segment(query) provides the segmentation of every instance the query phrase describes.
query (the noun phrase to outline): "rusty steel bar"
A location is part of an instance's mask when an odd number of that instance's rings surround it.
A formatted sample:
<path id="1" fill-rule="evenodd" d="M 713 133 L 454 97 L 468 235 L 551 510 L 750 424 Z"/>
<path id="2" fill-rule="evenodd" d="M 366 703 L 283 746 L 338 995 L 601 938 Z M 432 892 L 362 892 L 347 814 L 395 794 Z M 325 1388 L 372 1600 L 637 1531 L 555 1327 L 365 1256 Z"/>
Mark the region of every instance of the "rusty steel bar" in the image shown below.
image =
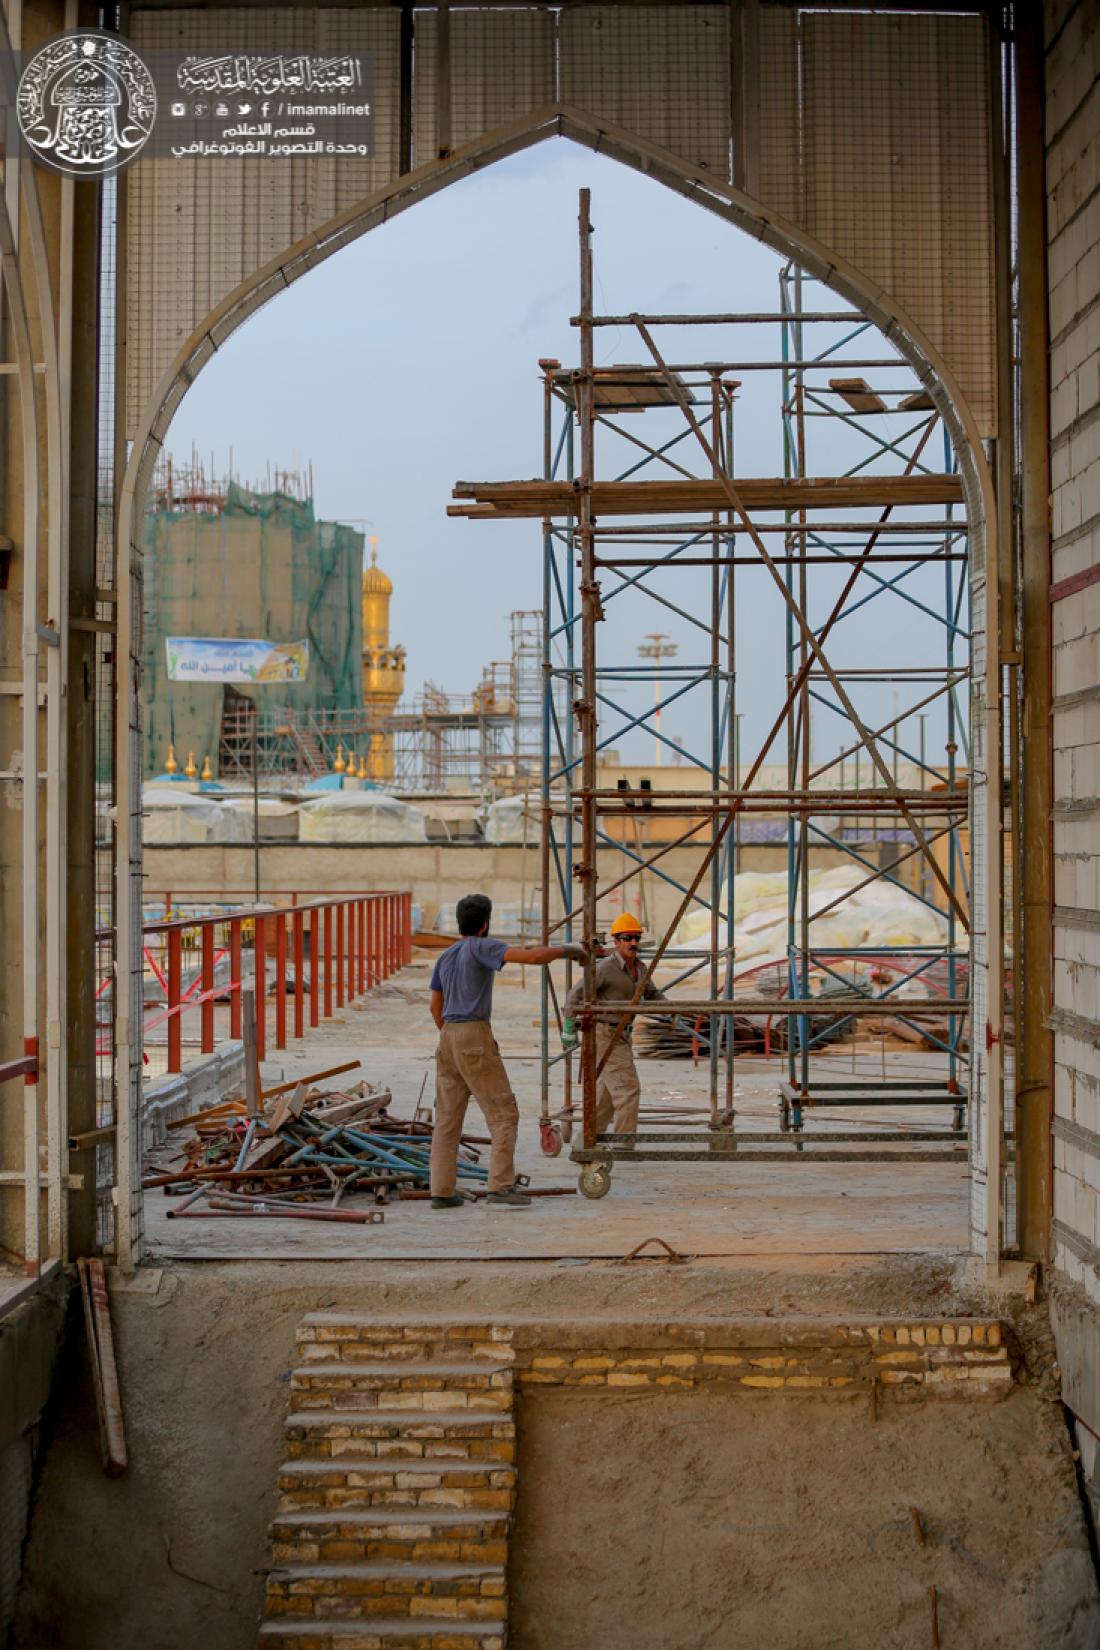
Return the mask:
<path id="1" fill-rule="evenodd" d="M 90 1351 L 98 1416 L 103 1468 L 109 1477 L 119 1476 L 126 1470 L 128 1458 L 120 1390 L 114 1348 L 105 1270 L 101 1258 L 81 1258 L 77 1261 Z"/>

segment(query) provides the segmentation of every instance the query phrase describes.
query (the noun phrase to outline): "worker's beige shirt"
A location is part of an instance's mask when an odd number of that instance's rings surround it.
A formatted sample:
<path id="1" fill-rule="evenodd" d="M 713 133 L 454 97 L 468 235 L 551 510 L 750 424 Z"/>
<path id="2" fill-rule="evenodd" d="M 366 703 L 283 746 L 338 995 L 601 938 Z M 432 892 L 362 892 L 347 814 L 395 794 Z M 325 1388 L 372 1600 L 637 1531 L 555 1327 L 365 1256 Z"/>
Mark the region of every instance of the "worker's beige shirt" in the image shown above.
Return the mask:
<path id="1" fill-rule="evenodd" d="M 595 971 L 597 1001 L 612 1003 L 629 1003 L 634 997 L 646 965 L 639 960 L 638 978 L 634 978 L 623 964 L 616 952 L 612 951 L 609 955 L 597 961 Z M 565 1011 L 567 1015 L 573 1015 L 584 998 L 583 976 L 572 988 L 567 997 Z M 646 985 L 642 1000 L 662 998 L 664 994 L 650 980 Z M 612 1011 L 596 1015 L 600 1023 L 616 1025 L 620 1016 Z M 633 1015 L 623 1034 L 629 1036 L 633 1029 Z"/>

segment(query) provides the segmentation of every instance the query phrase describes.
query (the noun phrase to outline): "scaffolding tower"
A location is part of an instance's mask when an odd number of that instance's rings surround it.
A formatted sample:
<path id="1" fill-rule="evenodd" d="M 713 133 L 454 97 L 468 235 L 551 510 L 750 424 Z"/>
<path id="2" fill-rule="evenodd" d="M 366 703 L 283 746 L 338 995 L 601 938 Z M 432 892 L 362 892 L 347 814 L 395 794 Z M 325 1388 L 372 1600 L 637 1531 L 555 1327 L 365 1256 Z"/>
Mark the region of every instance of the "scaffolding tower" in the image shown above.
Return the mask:
<path id="1" fill-rule="evenodd" d="M 633 1001 L 623 1009 L 612 1042 L 643 1012 L 702 1031 L 711 1074 L 704 1129 L 642 1129 L 632 1137 L 597 1132 L 597 1089 L 609 1051 L 584 1034 L 579 1059 L 582 1131 L 572 1150 L 586 1196 L 603 1196 L 618 1158 L 874 1159 L 964 1157 L 968 964 L 965 758 L 969 669 L 967 547 L 961 483 L 949 441 L 927 392 L 899 354 L 873 354 L 882 336 L 853 308 L 813 309 L 806 276 L 790 265 L 781 272 L 779 306 L 769 314 L 596 315 L 587 190 L 581 196 L 580 366 L 544 360 L 543 480 L 457 484 L 451 513 L 479 520 L 533 518 L 543 521 L 543 941 L 584 940 L 582 1030 L 594 1027 L 594 955 L 615 895 L 649 876 L 673 888 L 675 915 L 659 927 Z M 864 947 L 821 943 L 817 937 L 854 888 L 823 905 L 810 893 L 813 856 L 825 848 L 859 868 L 859 887 L 891 888 L 919 866 L 915 893 L 940 924 L 938 944 Z M 762 967 L 739 969 L 734 936 L 738 846 L 765 817 L 784 821 L 788 898 L 785 952 Z M 739 748 L 737 625 L 742 605 L 757 602 L 760 580 L 780 602 L 785 683 L 765 740 L 747 764 Z M 831 1032 L 856 1018 L 895 1019 L 940 1051 L 934 1077 L 832 1085 L 815 1059 Z M 733 1100 L 738 1024 L 753 1019 L 773 1027 L 786 1064 L 776 1131 L 738 1128 Z M 845 623 L 874 601 L 887 624 L 916 611 L 939 628 L 938 656 L 920 661 L 833 663 Z M 783 475 L 744 475 L 735 458 L 735 408 L 744 378 L 759 371 L 779 375 Z M 641 597 L 690 626 L 698 655 L 620 659 L 598 638 L 611 605 Z M 639 729 L 705 775 L 705 787 L 636 792 L 599 783 L 598 763 Z M 541 1139 L 550 1153 L 572 1136 L 577 1056 L 550 1046 L 563 1007 L 545 976 Z M 817 1107 L 944 1105 L 944 1127 L 807 1128 Z M 825 475 L 816 466 L 816 420 L 864 449 Z M 644 364 L 594 365 L 599 330 L 616 329 L 637 341 Z M 704 327 L 705 350 L 722 337 L 721 358 L 677 360 L 657 339 Z M 699 736 L 682 748 L 659 728 L 660 711 L 690 702 Z M 642 1004 L 642 988 L 675 945 L 676 978 L 662 982 L 667 1000 Z M 929 760 L 922 720 L 943 704 L 944 761 Z M 696 851 L 693 874 L 673 876 L 667 855 L 684 846 Z M 641 811 L 667 833 L 658 846 L 633 831 Z M 688 913 L 699 913 L 695 946 L 676 938 Z M 562 1067 L 563 1106 L 551 1109 L 551 1078 Z M 887 411 L 897 432 L 883 436 L 875 421 Z M 770 777 L 778 746 L 785 782 Z M 822 728 L 840 738 L 823 756 Z"/>

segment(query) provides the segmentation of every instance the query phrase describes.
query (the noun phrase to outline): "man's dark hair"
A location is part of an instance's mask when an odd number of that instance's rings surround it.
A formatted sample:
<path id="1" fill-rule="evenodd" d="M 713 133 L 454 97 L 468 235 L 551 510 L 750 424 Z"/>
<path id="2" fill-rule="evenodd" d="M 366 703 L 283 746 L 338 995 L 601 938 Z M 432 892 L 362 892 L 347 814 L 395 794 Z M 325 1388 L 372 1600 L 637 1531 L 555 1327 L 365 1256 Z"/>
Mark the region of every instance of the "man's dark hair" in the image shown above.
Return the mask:
<path id="1" fill-rule="evenodd" d="M 492 914 L 492 901 L 484 894 L 471 894 L 459 899 L 456 908 L 456 917 L 459 934 L 463 936 L 478 936 L 489 922 Z"/>

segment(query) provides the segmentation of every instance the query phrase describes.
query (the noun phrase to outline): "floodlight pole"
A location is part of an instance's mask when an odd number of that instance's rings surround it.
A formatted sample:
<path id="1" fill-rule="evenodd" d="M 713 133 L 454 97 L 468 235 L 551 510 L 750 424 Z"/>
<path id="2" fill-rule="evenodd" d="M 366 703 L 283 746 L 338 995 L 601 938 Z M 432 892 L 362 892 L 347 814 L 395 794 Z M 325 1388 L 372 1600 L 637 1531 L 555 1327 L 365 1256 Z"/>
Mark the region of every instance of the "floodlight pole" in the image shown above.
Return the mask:
<path id="1" fill-rule="evenodd" d="M 664 659 L 676 657 L 678 646 L 666 633 L 649 633 L 644 641 L 638 648 L 639 657 L 654 660 L 654 692 L 655 698 L 654 721 L 655 743 L 655 765 L 659 766 L 661 762 L 661 664 Z"/>

